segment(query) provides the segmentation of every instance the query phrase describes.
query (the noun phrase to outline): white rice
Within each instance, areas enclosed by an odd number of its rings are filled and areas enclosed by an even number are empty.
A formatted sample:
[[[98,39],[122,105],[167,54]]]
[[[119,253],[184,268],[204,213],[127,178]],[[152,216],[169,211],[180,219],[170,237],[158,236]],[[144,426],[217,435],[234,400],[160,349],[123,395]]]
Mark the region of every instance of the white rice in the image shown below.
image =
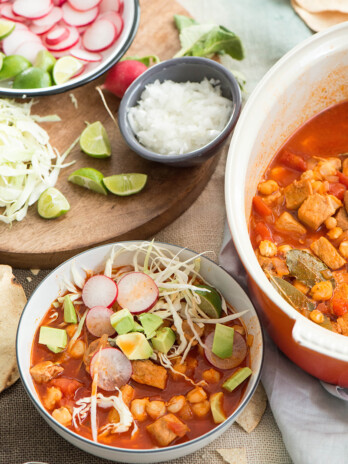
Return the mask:
[[[133,131],[141,144],[155,153],[166,155],[181,154],[188,153],[206,145],[219,135],[224,128],[232,112],[232,101],[222,96],[219,81],[205,78],[201,83],[193,82],[178,83],[168,80],[161,83],[158,79],[153,83],[146,86],[137,105],[128,110],[128,120]]]

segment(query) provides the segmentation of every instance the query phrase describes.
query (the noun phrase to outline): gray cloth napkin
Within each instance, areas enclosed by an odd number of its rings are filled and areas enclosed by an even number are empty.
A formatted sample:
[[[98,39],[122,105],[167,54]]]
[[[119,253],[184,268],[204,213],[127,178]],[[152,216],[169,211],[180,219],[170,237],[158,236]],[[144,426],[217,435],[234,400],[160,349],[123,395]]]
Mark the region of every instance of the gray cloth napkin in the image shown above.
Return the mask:
[[[265,355],[262,379],[274,417],[281,432],[286,447],[292,459],[295,464],[348,464],[348,403],[332,396],[324,389],[318,380],[306,373],[294,364],[278,350],[267,334],[265,332]],[[224,239],[219,259],[219,263],[240,283],[243,288],[247,289],[245,271],[234,247],[227,225],[226,224]]]

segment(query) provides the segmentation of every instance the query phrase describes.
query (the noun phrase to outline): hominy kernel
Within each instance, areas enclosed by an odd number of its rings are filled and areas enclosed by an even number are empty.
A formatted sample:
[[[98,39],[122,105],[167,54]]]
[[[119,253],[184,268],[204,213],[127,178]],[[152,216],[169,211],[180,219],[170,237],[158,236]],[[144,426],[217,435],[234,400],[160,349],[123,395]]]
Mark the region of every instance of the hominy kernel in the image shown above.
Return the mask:
[[[317,310],[312,310],[314,311],[310,312],[309,316],[312,321],[318,324],[320,324],[324,322],[324,316],[321,311]]]
[[[278,247],[278,252],[284,254],[285,254],[293,248],[289,245],[282,245]]]
[[[334,240],[338,238],[343,232],[342,228],[338,227],[334,227],[327,232],[327,236],[332,240]]]
[[[337,225],[337,221],[334,217],[330,217],[325,221],[325,225],[330,231],[330,229],[334,229]]]
[[[339,251],[340,253],[344,258],[348,258],[348,241],[342,241],[339,247]]]
[[[318,283],[313,286],[310,293],[311,293],[312,298],[316,301],[324,301],[328,300],[332,297],[333,291],[332,285],[330,281],[323,281]]]
[[[277,246],[272,242],[268,240],[265,240],[260,242],[259,249],[262,256],[267,257],[272,257],[276,255],[277,251]]]
[[[263,195],[269,195],[273,193],[279,189],[279,187],[276,181],[272,180],[267,180],[269,181],[261,182],[258,186],[258,191]]]
[[[295,282],[293,284],[298,290],[305,294],[307,294],[309,290],[309,287],[305,285],[305,284],[298,280],[295,280]]]

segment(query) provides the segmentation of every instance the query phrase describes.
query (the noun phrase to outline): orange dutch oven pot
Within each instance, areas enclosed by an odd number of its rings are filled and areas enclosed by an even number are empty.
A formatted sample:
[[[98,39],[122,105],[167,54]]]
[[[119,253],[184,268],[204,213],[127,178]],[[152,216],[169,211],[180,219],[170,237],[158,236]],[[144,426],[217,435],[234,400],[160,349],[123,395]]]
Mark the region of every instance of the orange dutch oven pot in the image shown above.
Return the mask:
[[[293,49],[274,65],[261,81],[250,97],[236,126],[227,161],[225,183],[225,191],[227,215],[231,232],[237,251],[248,274],[250,293],[259,311],[265,327],[277,345],[293,362],[312,375],[326,382],[343,387],[348,387],[348,337],[328,331],[304,317],[283,299],[272,286],[259,265],[250,242],[248,229],[252,198],[256,191],[258,182],[278,149],[295,130],[310,118],[329,106],[348,99],[348,23],[343,23],[322,33],[316,34]]]

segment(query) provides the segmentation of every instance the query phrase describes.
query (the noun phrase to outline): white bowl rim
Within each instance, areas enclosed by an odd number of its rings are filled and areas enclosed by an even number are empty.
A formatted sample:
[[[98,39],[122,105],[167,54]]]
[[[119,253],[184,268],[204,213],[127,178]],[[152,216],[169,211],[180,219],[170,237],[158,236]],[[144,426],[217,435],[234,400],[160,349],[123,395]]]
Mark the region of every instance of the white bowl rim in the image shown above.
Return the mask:
[[[34,295],[51,275],[64,265],[80,256],[97,249],[109,248],[114,245],[141,242],[144,240],[128,240],[105,244],[86,250],[66,260],[50,272],[39,284],[29,298],[24,308],[18,324],[16,340],[16,353],[19,373],[23,385],[29,397],[34,405],[50,424],[51,422],[65,433],[72,436],[81,442],[110,451],[114,450],[118,452],[133,454],[140,454],[163,453],[169,451],[173,451],[187,447],[202,440],[207,438],[221,429],[226,427],[229,423],[233,422],[240,412],[241,408],[246,406],[252,397],[260,381],[264,358],[264,336],[263,329],[254,306],[251,301],[250,304],[254,309],[260,331],[261,341],[260,365],[255,380],[254,386],[241,402],[233,413],[223,422],[205,434],[183,443],[167,447],[150,449],[133,449],[110,446],[101,443],[97,443],[78,434],[65,427],[58,422],[52,419],[52,417],[41,404],[33,395],[22,373],[19,351],[18,335],[24,313]],[[201,255],[202,258],[217,266],[231,278],[238,285],[241,292],[246,298],[250,300],[245,291],[226,270],[209,258],[205,256]],[[179,249],[183,249],[198,255],[198,253],[188,248],[164,242],[156,241],[155,243],[161,245],[175,247]]]
[[[281,297],[269,281],[259,265],[249,239],[249,233],[247,229],[247,235],[249,243],[246,248],[244,242],[245,238],[240,229],[241,222],[248,229],[248,219],[245,218],[244,201],[241,201],[237,187],[240,183],[240,173],[238,178],[237,174],[239,165],[238,156],[238,144],[240,135],[245,130],[246,122],[266,84],[276,76],[279,69],[284,68],[293,57],[307,52],[312,46],[316,47],[342,31],[348,31],[348,21],[315,34],[301,42],[288,52],[270,68],[252,92],[245,106],[237,123],[227,157],[225,181],[225,200],[228,223],[236,250],[247,272],[273,303],[288,316],[295,321],[293,336],[301,338],[300,343],[327,356],[348,362],[348,338],[328,330],[314,323],[301,314]],[[314,334],[325,335],[325,339],[330,340],[331,348],[320,342],[321,338],[313,337]],[[240,218],[236,211],[240,212],[240,208],[243,208],[243,214]]]

